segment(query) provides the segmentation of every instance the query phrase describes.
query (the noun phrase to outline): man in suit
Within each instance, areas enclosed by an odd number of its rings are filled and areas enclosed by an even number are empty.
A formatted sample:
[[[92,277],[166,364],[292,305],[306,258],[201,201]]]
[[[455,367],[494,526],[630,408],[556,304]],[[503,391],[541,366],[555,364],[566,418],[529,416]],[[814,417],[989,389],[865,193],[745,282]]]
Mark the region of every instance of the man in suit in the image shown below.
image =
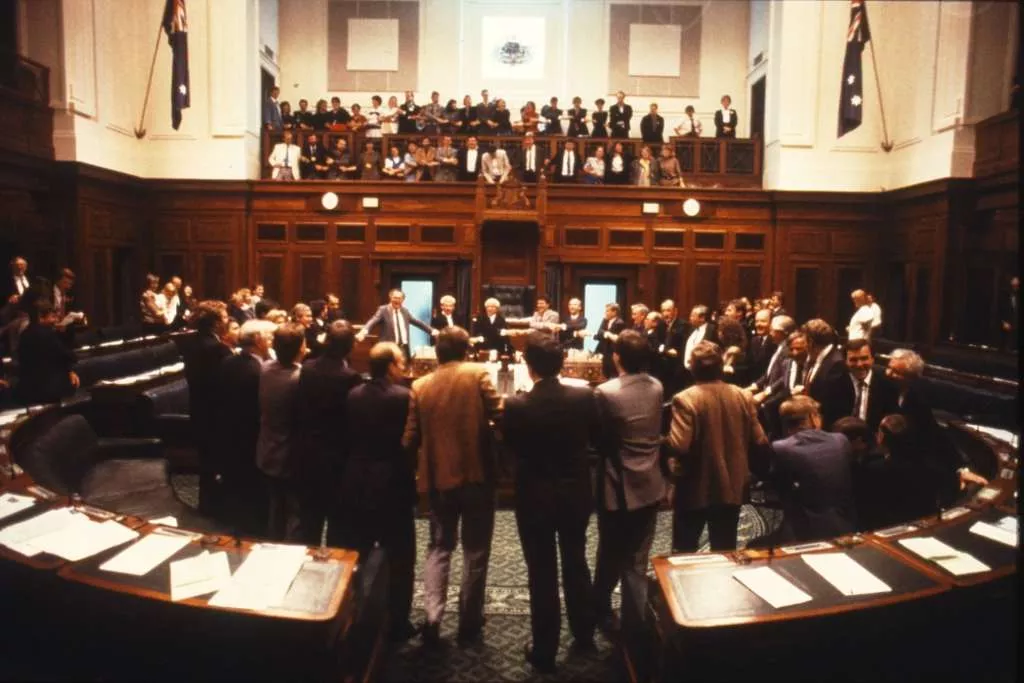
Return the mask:
[[[28,309],[29,323],[22,333],[19,341],[17,399],[24,405],[58,402],[73,393],[79,386],[79,379],[73,369],[76,362],[76,356],[62,340],[56,331],[57,315],[49,301],[40,298]]]
[[[564,349],[574,349],[581,350],[583,346],[583,340],[586,335],[587,320],[582,311],[582,303],[579,298],[573,297],[568,302],[568,317],[560,323],[558,337]]]
[[[786,381],[788,368],[785,362],[788,357],[789,349],[787,341],[789,337],[795,330],[795,322],[787,316],[778,316],[770,318],[768,329],[768,342],[774,350],[766,362],[764,370],[755,382],[747,388],[755,396],[755,402],[760,404],[763,400]]]
[[[403,305],[405,297],[404,293],[398,289],[391,289],[388,295],[390,303],[380,306],[377,310],[365,324],[356,336],[356,341],[363,341],[373,328],[379,325],[383,325],[383,329],[379,333],[379,340],[393,342],[403,349],[408,358],[410,352],[409,339],[409,331],[410,325],[416,327],[433,336],[437,335],[438,331],[416,318]]]
[[[664,118],[658,114],[658,107],[657,103],[650,103],[649,114],[644,116],[641,121],[641,137],[645,143],[652,144],[661,145],[664,141],[663,135],[664,131]]]
[[[738,118],[735,110],[731,108],[731,97],[725,94],[721,99],[721,109],[715,112],[714,120],[716,131],[716,138],[736,138],[736,127],[738,123]]]
[[[805,393],[821,403],[823,399],[826,385],[837,377],[842,376],[845,370],[845,358],[842,350],[838,347],[836,334],[832,327],[822,319],[813,319],[802,325],[808,342],[807,361],[799,390],[793,393]]]
[[[21,296],[32,285],[28,273],[28,263],[22,256],[17,256],[10,261],[10,275],[5,281],[5,287],[3,291],[3,299],[6,304],[17,304]]]
[[[898,392],[898,413],[905,417],[914,439],[922,452],[928,455],[927,467],[934,481],[937,494],[946,503],[951,502],[957,494],[969,485],[985,486],[988,482],[985,478],[971,471],[970,463],[965,454],[954,447],[947,434],[939,425],[926,398],[926,389],[923,385],[924,360],[916,352],[905,349],[896,349],[891,353],[886,372],[887,377],[897,384]]]
[[[416,104],[413,91],[405,91],[405,101],[400,110],[398,125],[398,133],[408,135],[417,134],[417,119],[421,108]]]
[[[679,318],[677,306],[672,299],[665,299],[660,306],[663,328],[663,340],[656,352],[660,360],[661,374],[659,378],[663,385],[666,399],[670,398],[682,388],[683,374],[681,359],[685,349],[685,342],[689,335],[688,324]]]
[[[773,317],[785,315],[789,314],[784,308],[784,293],[781,291],[773,291],[770,297],[770,305]]]
[[[300,522],[302,542],[311,545],[319,544],[324,518],[328,515],[329,504],[335,492],[332,487],[340,478],[345,456],[345,450],[350,434],[338,427],[345,423],[348,393],[362,382],[361,375],[349,367],[348,360],[354,341],[354,334],[348,322],[338,320],[326,326],[325,339],[320,357],[308,360],[303,364],[296,393],[297,419],[300,446],[292,455],[295,482],[301,490]]]
[[[782,346],[785,351],[785,358],[776,365],[771,379],[766,381],[762,389],[753,394],[753,400],[759,407],[759,413],[769,434],[780,439],[784,434],[779,421],[779,409],[782,403],[792,396],[802,393],[802,379],[807,361],[807,337],[803,331],[793,331]]]
[[[232,354],[232,350],[222,341],[228,322],[226,305],[219,301],[207,300],[199,303],[193,312],[192,323],[197,333],[182,338],[180,346],[189,393],[189,421],[199,456],[200,473],[199,486],[199,509],[202,514],[215,518],[220,516],[220,501],[216,484],[215,453],[216,444],[214,436],[217,432],[215,421],[217,413],[217,371],[223,360]]]
[[[293,134],[291,130],[284,130],[282,142],[275,144],[267,162],[272,168],[272,179],[281,181],[296,180],[301,179],[300,168],[300,160],[303,155],[300,147],[293,143]]]
[[[502,426],[505,442],[517,460],[515,513],[529,578],[532,643],[526,650],[527,661],[541,673],[554,672],[560,629],[556,544],[562,557],[562,578],[570,627],[576,649],[593,650],[594,615],[591,606],[591,579],[585,556],[587,527],[593,504],[587,446],[594,441],[599,424],[594,395],[589,389],[562,385],[557,378],[563,363],[562,347],[552,337],[535,331],[530,333],[524,355],[533,385],[531,392],[510,398],[506,403]]]
[[[280,89],[274,85],[270,90],[263,106],[263,123],[268,130],[275,131],[280,131],[283,126],[281,111],[279,101]]]
[[[683,366],[686,370],[690,369],[693,351],[700,342],[705,341],[717,343],[717,327],[715,323],[709,320],[709,308],[704,305],[697,305],[691,309],[689,320],[691,331],[684,346],[683,357]]]
[[[563,183],[572,183],[576,182],[581,171],[582,164],[579,155],[576,150],[576,144],[574,140],[569,139],[565,141],[563,149],[556,154],[549,167],[549,174],[552,178],[554,182]]]
[[[560,328],[560,317],[557,311],[551,308],[551,303],[548,295],[542,295],[537,296],[535,304],[535,313],[528,319],[529,329],[551,332],[557,332]]]
[[[414,509],[416,504],[415,474],[411,460],[401,443],[408,414],[410,390],[403,385],[406,366],[404,352],[394,343],[380,342],[369,353],[370,382],[356,386],[348,393],[345,410],[345,444],[348,450],[339,487],[334,487],[337,502],[329,517],[328,540],[330,546],[355,548],[364,558],[377,543],[385,551],[388,561],[388,587],[389,638],[393,641],[405,641],[417,632],[409,621],[413,594],[415,547]]]
[[[819,403],[807,396],[796,396],[784,402],[780,408],[781,421],[787,437],[773,443],[768,476],[775,481],[783,504],[783,521],[777,537],[778,542],[805,542],[835,537],[854,532],[857,528],[852,476],[852,453],[850,443],[843,434],[823,431]]]
[[[898,411],[898,389],[886,376],[882,368],[873,368],[874,360],[870,343],[865,338],[847,341],[845,348],[845,364],[848,371],[833,379],[824,387],[820,413],[825,426],[831,429],[834,422],[842,417],[853,416],[865,421],[873,433],[877,430],[882,418]]]
[[[639,303],[635,303],[630,306],[631,322],[631,329],[643,335],[646,335],[646,319],[650,309],[645,304]]]
[[[449,327],[462,326],[462,322],[455,313],[456,301],[455,297],[448,295],[443,295],[439,301],[439,312],[431,319],[431,327],[438,330],[441,330]]]
[[[445,611],[451,554],[457,542],[460,518],[463,552],[463,571],[459,603],[459,641],[472,642],[482,636],[484,597],[495,511],[494,467],[489,423],[500,419],[502,403],[486,370],[478,364],[464,362],[470,340],[465,330],[455,327],[441,331],[436,348],[438,367],[434,372],[413,382],[403,445],[418,456],[417,490],[429,500],[430,534],[424,571],[425,619],[422,635],[426,645],[438,645],[440,623]]]
[[[492,132],[496,127],[494,116],[497,104],[489,100],[489,91],[485,89],[481,91],[481,102],[476,105],[474,110],[478,129],[481,134],[493,134]]]
[[[232,533],[259,537],[267,534],[268,504],[263,476],[254,463],[260,425],[259,384],[263,364],[270,360],[270,349],[276,325],[266,320],[248,320],[241,326],[239,337],[240,352],[223,358],[217,370],[216,389],[217,415],[215,423],[215,476],[222,504],[221,519]]]
[[[327,161],[327,151],[325,147],[320,144],[316,134],[311,134],[306,138],[306,142],[303,147],[300,159],[301,164],[302,179],[325,179],[329,167]]]
[[[306,353],[315,358],[320,354],[322,347],[320,327],[317,323],[317,319],[314,315],[311,306],[298,302],[289,313],[289,320],[302,326],[306,342]],[[323,300],[313,301],[321,311],[323,308]]]
[[[325,322],[329,323],[347,318],[341,307],[341,301],[338,295],[329,292],[324,295],[327,311],[326,313]]]
[[[605,305],[604,318],[594,336],[597,342],[595,353],[602,355],[602,369],[605,379],[612,379],[618,374],[613,359],[614,344],[617,340],[620,333],[627,328],[627,324],[620,318],[620,305],[616,302],[612,302]]]
[[[261,370],[259,394],[261,420],[256,452],[256,464],[266,477],[269,494],[268,538],[277,541],[299,541],[302,537],[301,531],[302,491],[296,480],[295,462],[300,445],[298,426],[298,412],[297,397],[302,358],[305,353],[305,332],[300,324],[292,322],[280,325],[274,332],[273,344],[276,360],[266,363]]]
[[[508,342],[508,338],[501,333],[507,328],[507,322],[500,312],[500,302],[495,298],[489,298],[484,303],[485,315],[473,318],[471,343],[479,350],[494,350],[500,355],[511,353],[511,347]]]
[[[476,136],[472,136],[467,139],[466,147],[460,150],[458,154],[458,165],[457,176],[459,181],[475,181],[481,172],[482,164],[482,153],[478,146],[478,142]]]
[[[627,574],[645,578],[657,520],[657,509],[667,490],[661,466],[661,421],[663,390],[661,383],[646,371],[651,354],[645,338],[630,330],[625,330],[614,344],[613,360],[619,376],[598,386],[595,391],[601,424],[601,434],[597,447],[600,459],[597,471],[597,510],[599,535],[594,584],[594,598],[599,625],[615,628],[610,599],[615,585],[620,579],[623,591],[634,583],[627,581]]]
[[[625,103],[625,93],[622,91],[618,91],[616,104],[611,107],[609,118],[611,129],[611,137],[623,139],[629,138],[630,129],[633,112],[632,107]]]
[[[751,375],[755,377],[761,377],[766,374],[770,363],[779,346],[771,334],[772,317],[769,310],[760,310],[754,315],[753,332],[748,347],[748,353]]]
[[[768,440],[757,418],[754,403],[743,390],[722,381],[723,356],[716,344],[703,341],[692,350],[690,370],[695,384],[674,397],[667,446],[672,455],[671,469],[677,476],[674,504],[672,546],[675,552],[696,552],[700,535],[706,522],[712,551],[733,551],[736,547],[739,510],[746,494],[750,459],[768,447]]]
[[[542,173],[546,163],[546,159],[543,150],[536,145],[533,133],[528,132],[523,139],[521,149],[517,166],[520,174],[520,179],[524,182],[532,183],[537,182]]]

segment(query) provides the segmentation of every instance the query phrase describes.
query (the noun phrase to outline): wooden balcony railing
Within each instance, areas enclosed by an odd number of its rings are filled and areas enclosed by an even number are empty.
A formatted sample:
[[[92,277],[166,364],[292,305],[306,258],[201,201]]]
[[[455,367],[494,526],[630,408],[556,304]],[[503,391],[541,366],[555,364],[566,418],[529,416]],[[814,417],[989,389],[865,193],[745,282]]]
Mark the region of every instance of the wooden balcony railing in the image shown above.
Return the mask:
[[[666,143],[673,146],[683,172],[683,178],[688,186],[699,187],[760,188],[762,177],[762,144],[760,138],[732,139],[673,137]],[[362,134],[348,131],[295,131],[294,144],[301,145],[299,138],[316,133],[320,145],[329,150],[334,148],[338,138],[346,139],[350,153],[356,158],[361,153],[367,139]],[[621,143],[625,154],[634,159],[646,143],[639,139],[570,138],[576,142],[582,158],[590,157],[597,147],[605,147],[609,153],[614,145]],[[520,158],[523,136],[477,136],[481,149],[501,147],[507,151],[513,163]],[[395,144],[403,153],[410,141],[419,143],[426,136],[436,148],[443,136],[400,134],[373,139],[379,153]],[[267,160],[274,145],[282,140],[282,133],[264,130],[262,141],[262,178],[271,178],[271,170]],[[534,143],[550,160],[569,139],[565,136],[537,136]],[[462,148],[468,136],[452,136],[453,147]],[[652,153],[658,155],[661,145],[651,144]]]
[[[46,158],[53,159],[53,112],[50,106],[49,81],[49,68],[32,60],[15,54],[8,53],[0,56],[0,115],[6,134],[0,137],[0,149]]]

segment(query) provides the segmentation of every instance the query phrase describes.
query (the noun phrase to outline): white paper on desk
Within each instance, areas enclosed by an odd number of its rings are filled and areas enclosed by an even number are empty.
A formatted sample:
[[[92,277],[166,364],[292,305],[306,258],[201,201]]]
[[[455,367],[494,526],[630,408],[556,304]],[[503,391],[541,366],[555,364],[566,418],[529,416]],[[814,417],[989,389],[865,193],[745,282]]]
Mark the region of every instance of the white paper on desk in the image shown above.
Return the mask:
[[[1012,547],[1017,547],[1018,543],[1018,537],[1016,531],[1010,531],[999,526],[987,523],[982,521],[977,521],[968,529],[973,533],[1005,545]]]
[[[156,525],[160,525],[168,527],[178,527],[178,522],[177,518],[172,515],[167,515],[167,516],[150,520],[149,520],[152,524]]]
[[[144,576],[190,543],[191,538],[187,536],[164,534],[157,532],[153,532],[144,537],[121,552],[100,566],[100,570],[137,576]]]
[[[848,596],[867,595],[890,592],[893,589],[857,562],[844,553],[818,553],[801,555],[804,562],[842,594]]]
[[[218,591],[230,581],[231,574],[226,552],[211,553],[203,550],[199,555],[170,563],[171,601],[178,601]]]
[[[114,520],[95,522],[84,515],[76,514],[71,524],[59,530],[31,541],[31,545],[43,551],[71,562],[79,561],[138,537],[138,532],[125,526]]]
[[[753,569],[740,570],[733,573],[733,577],[754,593],[777,609],[811,601],[812,597],[780,575],[772,567],[763,566]]]
[[[39,538],[58,531],[73,524],[75,515],[70,508],[61,508],[48,511],[32,518],[10,526],[0,531],[0,543],[24,556],[31,557],[38,554],[42,551],[34,545],[33,541]]]
[[[31,496],[9,493],[0,495],[0,520],[18,513],[31,507],[36,503],[36,499]]]
[[[280,604],[302,566],[307,559],[306,547],[302,546],[272,545],[261,545],[254,547],[236,571],[229,584],[219,591],[208,603],[213,606],[228,607],[240,609],[261,610]]]
[[[960,551],[937,539],[929,537],[901,539],[897,542],[914,553],[927,560],[934,562],[950,573],[956,576],[989,571],[990,567],[981,562],[969,554]]]

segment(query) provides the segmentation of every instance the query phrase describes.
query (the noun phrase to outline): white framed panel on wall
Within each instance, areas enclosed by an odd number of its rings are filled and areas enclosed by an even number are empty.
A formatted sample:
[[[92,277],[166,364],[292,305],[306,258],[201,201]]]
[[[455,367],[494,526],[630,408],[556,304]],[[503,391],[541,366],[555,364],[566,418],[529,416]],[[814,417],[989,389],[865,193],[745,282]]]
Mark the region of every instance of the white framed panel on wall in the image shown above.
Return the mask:
[[[347,48],[347,70],[352,71],[397,71],[399,64],[399,20],[389,18],[366,18],[350,17],[347,22],[348,43]]]
[[[629,29],[629,52],[628,73],[629,77],[668,77],[677,78],[680,74],[680,62],[682,26],[673,24],[630,24]]]

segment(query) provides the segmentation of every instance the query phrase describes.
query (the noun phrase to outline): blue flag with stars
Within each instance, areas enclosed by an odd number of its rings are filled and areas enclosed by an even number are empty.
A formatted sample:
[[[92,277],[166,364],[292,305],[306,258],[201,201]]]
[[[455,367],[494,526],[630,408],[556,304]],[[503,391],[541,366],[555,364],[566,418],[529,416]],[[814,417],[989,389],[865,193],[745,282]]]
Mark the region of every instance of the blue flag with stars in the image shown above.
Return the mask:
[[[870,33],[864,0],[851,0],[850,13],[850,21],[847,36],[845,56],[843,66],[841,90],[839,106],[838,138],[859,127],[862,121],[863,100],[862,55],[866,41],[870,41]]]
[[[172,125],[175,130],[179,128],[182,117],[182,109],[190,107],[190,93],[187,34],[188,28],[185,0],[166,0],[162,26],[168,37],[172,52],[171,102],[172,110]]]

